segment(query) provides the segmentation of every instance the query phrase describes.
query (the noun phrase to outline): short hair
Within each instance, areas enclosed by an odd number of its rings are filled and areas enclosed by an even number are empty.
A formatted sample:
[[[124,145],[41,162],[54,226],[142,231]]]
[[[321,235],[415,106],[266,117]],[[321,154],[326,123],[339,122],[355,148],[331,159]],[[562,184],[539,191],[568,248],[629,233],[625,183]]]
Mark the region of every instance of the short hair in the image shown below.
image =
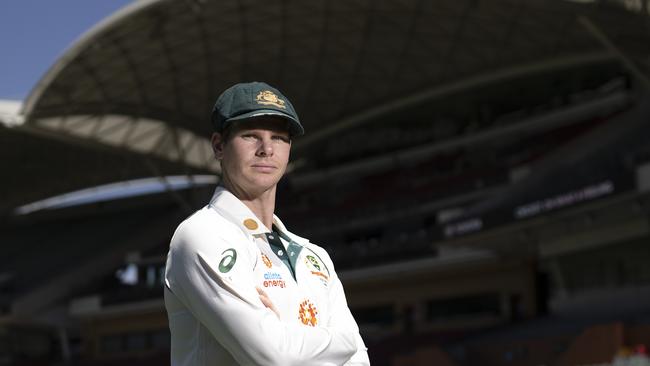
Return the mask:
[[[224,145],[226,143],[232,138],[233,134],[233,126],[232,124],[228,126],[221,131],[216,133],[220,133],[221,137],[221,141]]]

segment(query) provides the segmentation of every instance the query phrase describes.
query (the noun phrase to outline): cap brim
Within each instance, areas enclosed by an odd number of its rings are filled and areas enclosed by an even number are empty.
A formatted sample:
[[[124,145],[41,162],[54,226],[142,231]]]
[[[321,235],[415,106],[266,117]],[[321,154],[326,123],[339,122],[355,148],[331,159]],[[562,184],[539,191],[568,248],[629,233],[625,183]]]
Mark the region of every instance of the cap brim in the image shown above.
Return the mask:
[[[289,129],[290,135],[295,136],[299,136],[304,134],[304,129],[298,120],[289,115],[276,110],[266,109],[264,110],[257,110],[242,114],[235,117],[229,119],[225,121],[224,128],[228,125],[233,122],[245,120],[262,116],[275,116],[283,118],[289,121]]]

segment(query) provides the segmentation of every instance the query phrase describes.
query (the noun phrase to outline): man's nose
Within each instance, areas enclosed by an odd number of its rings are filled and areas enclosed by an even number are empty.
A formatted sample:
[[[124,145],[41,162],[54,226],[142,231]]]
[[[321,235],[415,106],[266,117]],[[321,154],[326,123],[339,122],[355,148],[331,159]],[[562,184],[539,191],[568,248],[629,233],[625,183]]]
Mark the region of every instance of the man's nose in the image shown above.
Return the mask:
[[[258,148],[258,154],[261,156],[272,156],[273,154],[273,149],[272,140],[269,138],[263,138],[260,140],[260,144]]]

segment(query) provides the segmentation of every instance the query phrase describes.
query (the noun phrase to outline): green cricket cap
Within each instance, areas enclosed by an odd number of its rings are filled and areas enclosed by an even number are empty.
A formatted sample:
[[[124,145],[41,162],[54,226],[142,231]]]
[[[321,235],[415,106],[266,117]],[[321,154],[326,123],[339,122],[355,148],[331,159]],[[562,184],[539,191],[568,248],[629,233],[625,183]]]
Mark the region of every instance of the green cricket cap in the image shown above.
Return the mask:
[[[289,100],[278,90],[263,82],[250,82],[248,83],[238,83],[225,90],[218,98],[213,109],[211,117],[211,121],[216,132],[220,133],[227,127],[234,122],[262,116],[277,116],[286,119],[288,123],[289,132],[291,136],[299,136],[304,134],[304,129],[299,120],[298,116]]]

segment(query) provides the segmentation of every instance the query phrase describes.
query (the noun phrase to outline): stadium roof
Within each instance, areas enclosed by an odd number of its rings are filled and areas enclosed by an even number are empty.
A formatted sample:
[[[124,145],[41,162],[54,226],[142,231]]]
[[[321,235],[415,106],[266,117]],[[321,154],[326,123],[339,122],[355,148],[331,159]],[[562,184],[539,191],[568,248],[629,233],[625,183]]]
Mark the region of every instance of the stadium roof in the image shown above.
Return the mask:
[[[95,26],[68,49],[35,86],[21,108],[18,127],[0,129],[3,156],[9,156],[14,179],[3,182],[14,197],[3,204],[2,210],[54,194],[98,184],[150,175],[219,171],[210,149],[208,116],[217,94],[235,82],[260,79],[278,87],[291,99],[300,115],[308,135],[294,143],[303,158],[319,151],[311,148],[326,138],[445,95],[517,78],[565,69],[619,62],[647,84],[648,69],[642,60],[648,41],[648,17],[605,2],[578,4],[561,1],[469,0],[420,1],[416,0],[293,2],[283,1],[276,4],[255,0],[234,2],[199,0],[138,0]]]

